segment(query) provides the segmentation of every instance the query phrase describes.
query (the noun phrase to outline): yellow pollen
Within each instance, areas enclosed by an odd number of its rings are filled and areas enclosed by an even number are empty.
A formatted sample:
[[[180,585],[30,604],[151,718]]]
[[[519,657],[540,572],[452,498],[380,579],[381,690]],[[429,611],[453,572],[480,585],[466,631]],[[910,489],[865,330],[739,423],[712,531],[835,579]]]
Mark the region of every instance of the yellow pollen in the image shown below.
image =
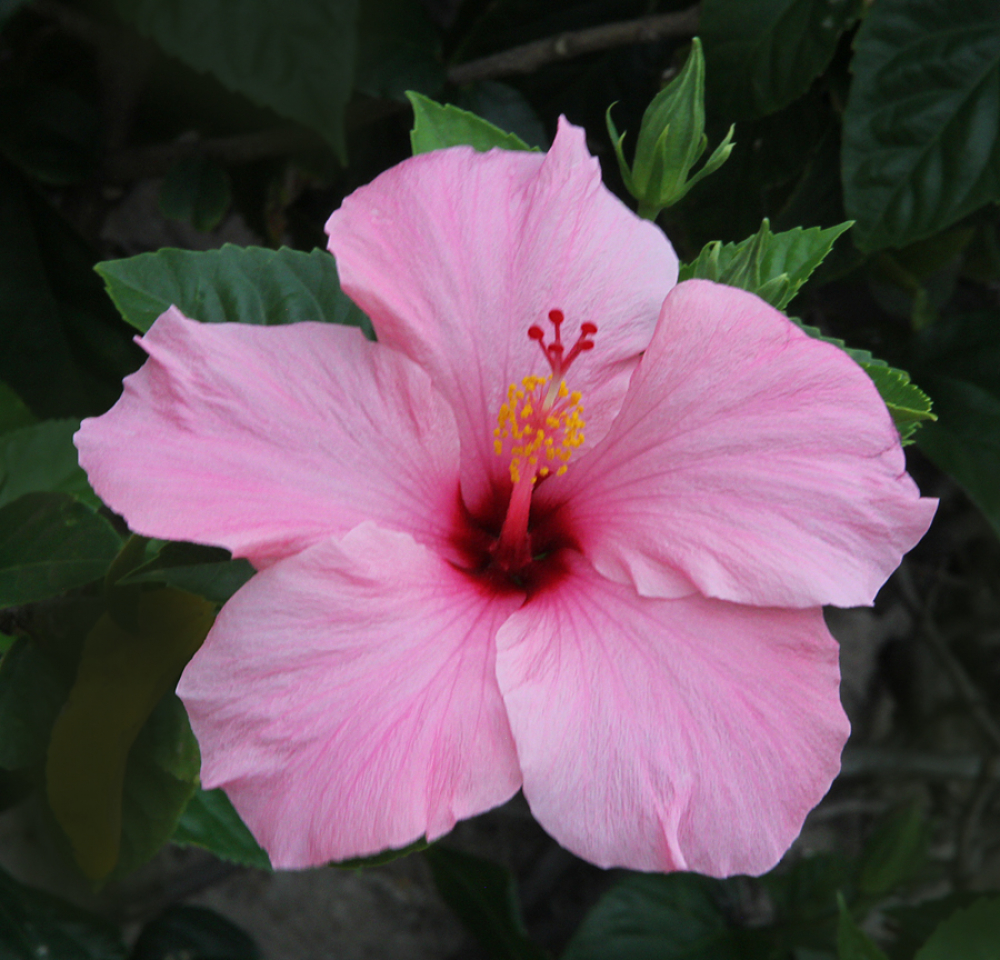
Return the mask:
[[[566,463],[584,441],[584,426],[582,396],[578,391],[570,392],[563,380],[553,394],[549,389],[550,377],[531,375],[523,379],[520,387],[513,383],[508,388],[507,401],[501,405],[498,415],[498,426],[494,431],[494,447],[497,455],[503,455],[506,449],[510,457],[510,476],[514,484],[519,483],[523,473],[531,475],[532,483],[553,472],[549,466],[539,466],[539,460],[561,462],[554,474],[561,475],[567,471]]]

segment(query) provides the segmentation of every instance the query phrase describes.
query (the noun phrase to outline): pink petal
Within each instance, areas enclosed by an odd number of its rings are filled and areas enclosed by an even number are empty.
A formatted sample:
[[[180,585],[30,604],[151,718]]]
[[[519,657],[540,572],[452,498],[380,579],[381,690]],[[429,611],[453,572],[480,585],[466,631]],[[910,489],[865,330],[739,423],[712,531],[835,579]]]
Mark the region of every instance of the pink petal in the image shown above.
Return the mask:
[[[566,576],[550,589],[532,597],[497,632],[497,672],[523,771],[525,795],[539,823],[566,848],[598,865],[662,871],[693,870],[716,876],[764,872],[773,866],[796,837],[807,812],[821,799],[836,773],[849,726],[838,699],[838,650],[818,610],[784,610],[744,607],[697,597],[666,601],[639,597],[632,587],[605,580],[576,552],[566,551],[559,558]]]
[[[451,830],[455,822],[506,801],[520,786],[520,773],[494,671],[496,628],[522,602],[520,595],[491,596],[431,551],[406,536],[366,523],[339,541],[325,541],[260,573],[225,606],[204,645],[187,668],[178,687],[203,753],[203,785],[222,786],[277,868],[300,868],[404,846],[423,836],[432,840]]]
[[[546,495],[564,497],[578,543],[600,572],[620,582],[632,582],[644,596],[678,596],[686,579],[707,596],[764,606],[862,605],[870,603],[880,586],[929,526],[938,502],[922,498],[908,474],[896,429],[870,378],[843,351],[806,335],[775,310],[750,293],[703,281],[690,281],[677,286],[666,299],[655,334],[633,378],[620,414],[602,443],[573,465],[561,484],[552,484]]]
[[[508,465],[493,452],[493,429],[509,384],[550,370],[537,344],[527,338],[531,324],[547,326],[548,311],[560,308],[566,316],[564,339],[573,344],[582,322],[597,323],[596,348],[576,362],[569,374],[570,387],[583,392],[589,440],[601,436],[619,406],[636,358],[648,343],[662,299],[677,279],[677,257],[657,227],[636,217],[602,186],[598,162],[587,153],[584,132],[563,120],[548,155],[497,150],[484,154],[467,147],[438,151],[405,161],[348,197],[326,224],[343,287],[371,318],[381,342],[397,348],[424,366],[455,409],[462,441],[464,494],[474,510],[492,483],[509,488]]]
[[[273,327],[192,323],[173,308],[165,313],[140,342],[150,356],[140,371],[126,379],[123,397],[107,415],[84,422],[75,440],[93,488],[112,509],[125,516],[133,530],[146,535],[221,545],[261,565],[371,519],[432,544],[444,542],[458,499],[458,439],[451,411],[422,371],[396,352],[367,342],[357,330],[315,323]]]

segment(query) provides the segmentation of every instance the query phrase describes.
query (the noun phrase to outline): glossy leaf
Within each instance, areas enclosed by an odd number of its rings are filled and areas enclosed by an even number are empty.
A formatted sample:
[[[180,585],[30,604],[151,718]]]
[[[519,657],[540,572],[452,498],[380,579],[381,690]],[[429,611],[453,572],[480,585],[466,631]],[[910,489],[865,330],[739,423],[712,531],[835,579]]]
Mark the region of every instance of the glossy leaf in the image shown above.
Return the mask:
[[[620,882],[605,895],[587,916],[562,955],[560,960],[742,960],[737,933],[730,925],[721,906],[724,886],[720,881],[694,874],[675,873],[666,875],[633,875]]]
[[[838,893],[839,918],[837,942],[838,954],[838,960],[887,960],[886,955],[876,943],[860,929],[850,913],[842,896]]]
[[[229,176],[223,168],[209,158],[195,157],[181,160],[168,172],[161,186],[159,201],[161,211],[165,217],[188,221],[198,230],[209,231],[217,227],[228,211],[232,198]]]
[[[121,878],[154,856],[172,838],[180,817],[196,790],[200,768],[200,753],[182,704],[173,693],[169,693],[158,702],[133,743],[128,755],[122,791],[121,842],[118,861],[109,879]]]
[[[936,324],[922,333],[912,363],[914,371],[934,398],[938,421],[923,428],[918,438],[919,447],[937,466],[956,480],[982,512],[1000,536],[1000,434],[1000,315],[996,311],[949,318],[948,322]]]
[[[484,152],[494,148],[513,150],[534,150],[513,133],[507,133],[482,118],[452,105],[440,104],[420,94],[411,91],[406,93],[414,112],[414,125],[410,136],[413,155],[454,146],[467,145]]]
[[[184,810],[171,837],[172,842],[181,846],[196,846],[209,851],[222,859],[242,865],[270,870],[270,863],[267,853],[260,847],[233,807],[225,793],[220,789],[208,790],[197,790]]]
[[[0,662],[0,767],[10,771],[40,764],[44,759],[53,723],[69,692],[69,686],[38,642],[21,637],[7,651]]]
[[[120,546],[120,539],[108,522],[66,493],[29,493],[0,508],[0,607],[29,603],[60,594],[72,588],[82,586],[104,575]]]
[[[163,589],[143,593],[138,599],[136,628],[125,629],[106,613],[86,637],[76,678],[66,704],[53,727],[46,768],[48,800],[57,820],[69,837],[78,865],[94,881],[106,877],[117,864],[122,844],[122,799],[126,781],[126,764],[133,764],[128,752],[160,701],[172,688],[184,665],[199,647],[214,618],[214,607],[203,599],[178,591]],[[166,754],[157,765],[176,762],[184,772],[190,764],[190,748],[174,755],[177,746],[167,739]],[[194,788],[195,762],[188,792],[176,809],[177,816]],[[164,842],[174,830],[171,823],[160,841]],[[140,765],[146,758],[141,748],[136,756]],[[176,716],[162,722],[176,726]],[[174,771],[167,770],[178,780],[185,779]],[[161,746],[153,733],[155,747]]]
[[[188,317],[205,322],[235,322],[275,325],[304,321],[323,321],[361,327],[370,336],[370,322],[340,288],[334,260],[327,252],[315,250],[308,254],[284,248],[276,251],[262,248],[242,248],[227,244],[219,250],[196,252],[166,249],[125,259],[101,262],[97,268],[115,305],[130,324],[144,333],[169,306],[175,305]]]
[[[346,151],[343,132],[344,110],[353,85],[356,52],[358,0],[241,0],[237,14],[229,4],[206,3],[201,0],[115,0],[121,14],[166,51],[196,70],[209,72],[229,88],[320,133],[345,160]]]
[[[90,487],[86,475],[79,466],[77,452],[71,438],[79,427],[79,420],[54,420],[39,423],[0,435],[0,507],[29,492],[60,492],[70,494],[95,507],[101,503]]]
[[[726,121],[764,115],[781,108],[803,94],[831,61],[841,34],[859,16],[860,0],[702,0],[699,25],[700,35],[705,47],[709,104],[715,115]]]
[[[120,395],[122,377],[138,366],[142,356],[104,293],[92,269],[95,259],[82,239],[38,191],[0,152],[0,260],[4,267],[0,274],[0,378],[17,393],[34,415],[42,418],[77,417],[104,412]]]
[[[36,419],[18,395],[4,383],[0,382],[0,434],[35,423]]]
[[[254,575],[252,564],[243,559],[233,560],[225,549],[173,542],[165,544],[153,559],[135,568],[119,581],[123,585],[141,583],[160,583],[201,596],[215,603],[224,603]]]
[[[115,926],[96,914],[84,911],[63,900],[21,884],[0,869],[0,957],[11,960],[125,960],[126,949]]]
[[[995,960],[1000,950],[1000,896],[984,897],[969,907],[958,910],[938,927],[926,943],[917,953],[913,960]]]
[[[443,899],[455,912],[492,960],[545,960],[544,951],[528,939],[520,912],[515,881],[509,871],[498,864],[475,856],[439,846],[432,846],[425,853],[436,886]]]
[[[844,116],[843,163],[845,203],[848,214],[857,220],[854,240],[863,251],[902,246],[943,229],[984,204],[1000,199],[1000,20],[995,0],[965,0],[958,4],[943,4],[936,0],[878,0],[866,17],[855,41],[854,78]]]
[[[441,55],[439,37],[425,6],[418,0],[365,0],[360,4],[358,26],[358,53],[355,85],[357,90],[372,97],[403,100],[407,90],[418,90],[428,95],[435,95],[445,83],[445,70]]]
[[[707,244],[694,261],[681,267],[679,280],[699,278],[736,286],[757,294],[778,309],[784,309],[802,286],[830,252],[836,239],[852,226],[849,222],[825,229],[816,227],[807,229],[799,228],[777,233],[771,231],[769,221],[765,218],[758,233],[740,242],[723,244],[717,240]]]
[[[144,927],[133,947],[128,960],[243,960],[258,960],[261,955],[254,941],[248,934],[221,915],[203,907],[174,904]]]

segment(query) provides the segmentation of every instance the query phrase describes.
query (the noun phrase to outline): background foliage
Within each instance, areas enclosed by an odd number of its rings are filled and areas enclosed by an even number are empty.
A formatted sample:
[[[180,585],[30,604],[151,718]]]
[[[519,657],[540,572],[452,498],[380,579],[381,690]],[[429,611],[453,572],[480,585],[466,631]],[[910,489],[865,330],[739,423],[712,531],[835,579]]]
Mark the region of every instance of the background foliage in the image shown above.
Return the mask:
[[[1000,548],[1000,14],[992,0],[703,0],[695,6],[669,0],[241,0],[239,5],[201,0],[0,0],[0,808],[35,811],[67,869],[112,892],[100,912],[85,911],[0,871],[0,956],[70,958],[259,957],[252,939],[215,913],[183,904],[140,916],[127,947],[118,924],[129,912],[128,875],[167,844],[205,849],[239,869],[268,870],[268,861],[222,793],[198,788],[198,749],[172,685],[220,606],[253,572],[220,550],[134,538],[90,491],[70,441],[80,419],[107,410],[142,356],[131,340],[172,303],[205,322],[289,323],[309,319],[371,327],[340,290],[334,263],[323,251],[322,223],[348,192],[412,153],[468,142],[480,149],[545,149],[560,113],[584,127],[610,187],[665,229],[685,263],[684,272],[754,290],[816,335],[841,344],[873,377],[910,446],[912,472],[943,505],[932,532],[882,593],[875,621],[886,625],[840,778],[823,810],[836,829],[826,852],[797,850],[763,879],[603,874],[551,849],[491,861],[463,834],[422,854],[439,892],[487,957],[938,960],[995,956],[1000,947]]]

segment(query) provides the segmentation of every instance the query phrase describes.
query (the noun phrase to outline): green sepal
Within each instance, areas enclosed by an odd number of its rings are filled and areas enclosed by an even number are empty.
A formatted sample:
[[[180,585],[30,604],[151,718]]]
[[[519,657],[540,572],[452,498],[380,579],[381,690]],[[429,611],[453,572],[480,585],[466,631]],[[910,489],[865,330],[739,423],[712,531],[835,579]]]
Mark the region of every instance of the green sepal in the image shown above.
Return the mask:
[[[733,127],[698,173],[689,178],[691,169],[708,148],[708,140],[704,131],[705,121],[704,98],[705,66],[700,40],[695,37],[687,60],[680,73],[654,98],[645,111],[638,136],[634,161],[630,171],[624,156],[622,147],[624,133],[620,137],[611,119],[610,106],[606,116],[608,128],[627,189],[638,201],[640,215],[653,220],[662,209],[680,201],[695,183],[720,167],[732,151]]]

